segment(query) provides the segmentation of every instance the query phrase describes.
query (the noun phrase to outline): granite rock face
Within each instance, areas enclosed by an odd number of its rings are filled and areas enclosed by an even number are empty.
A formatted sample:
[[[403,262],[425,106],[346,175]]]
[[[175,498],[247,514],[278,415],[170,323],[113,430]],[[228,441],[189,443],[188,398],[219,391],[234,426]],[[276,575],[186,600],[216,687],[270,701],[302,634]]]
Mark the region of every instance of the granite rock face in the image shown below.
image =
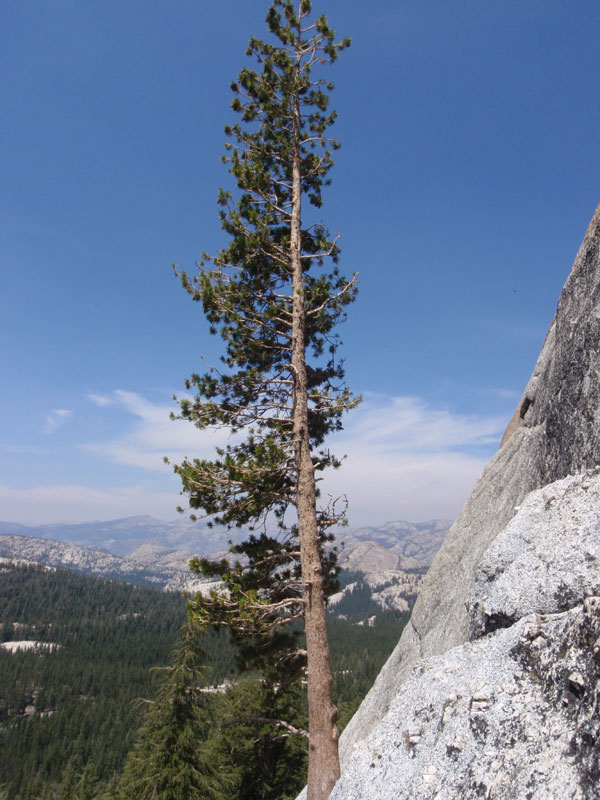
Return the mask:
[[[366,798],[373,800],[416,798],[587,798],[598,797],[598,702],[600,644],[595,626],[599,614],[600,574],[599,475],[595,468],[600,464],[600,210],[598,206],[559,300],[558,308],[533,373],[497,454],[489,462],[428,572],[414,608],[412,620],[370,692],[341,738],[342,777],[331,798]],[[445,734],[443,693],[457,697],[456,735],[466,740],[459,750]],[[472,727],[473,703],[485,722]],[[541,631],[530,642],[526,634],[532,625]],[[368,773],[360,783],[358,763]],[[414,739],[422,728],[411,749],[402,736]],[[378,746],[382,758],[372,756]]]
[[[600,597],[590,597],[582,604],[559,614],[526,616],[510,627],[453,649],[440,656],[420,660],[395,695],[386,714],[367,739],[358,745],[331,796],[331,800],[394,800],[401,798],[416,800],[466,800],[531,798],[535,800],[589,800],[599,796],[600,678]]]
[[[501,627],[507,627],[532,612],[547,614],[570,608],[593,595],[600,596],[600,468],[557,481],[529,494],[513,518],[488,549],[476,569],[473,593],[469,605],[472,640]]]
[[[386,800],[390,798],[457,800],[533,798],[543,800],[589,800],[600,795],[600,471],[595,470],[560,480],[528,495],[507,527],[496,538],[479,562],[468,604],[471,640],[440,655],[417,660],[368,738],[357,744],[331,800]]]

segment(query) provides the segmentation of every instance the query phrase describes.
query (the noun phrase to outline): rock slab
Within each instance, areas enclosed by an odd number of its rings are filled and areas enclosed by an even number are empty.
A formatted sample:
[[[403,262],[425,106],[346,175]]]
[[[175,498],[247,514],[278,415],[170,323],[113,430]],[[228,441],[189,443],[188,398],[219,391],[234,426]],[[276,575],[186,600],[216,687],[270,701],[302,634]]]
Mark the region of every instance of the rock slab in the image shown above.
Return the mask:
[[[428,572],[408,626],[399,643],[341,739],[342,777],[331,798],[376,800],[492,798],[516,800],[534,798],[591,800],[600,797],[598,762],[600,747],[598,692],[600,648],[598,621],[600,614],[598,505],[600,450],[600,205],[593,218],[566,283],[537,364],[497,454],[489,462]]]
[[[569,611],[550,615],[528,615],[512,626],[418,663],[393,699],[384,717],[366,740],[360,743],[331,796],[331,800],[397,800],[405,797],[414,800],[479,800],[484,797],[499,800],[590,800],[599,796],[600,768],[598,742],[600,734],[600,597],[592,597]],[[598,644],[594,650],[588,643],[590,639]]]

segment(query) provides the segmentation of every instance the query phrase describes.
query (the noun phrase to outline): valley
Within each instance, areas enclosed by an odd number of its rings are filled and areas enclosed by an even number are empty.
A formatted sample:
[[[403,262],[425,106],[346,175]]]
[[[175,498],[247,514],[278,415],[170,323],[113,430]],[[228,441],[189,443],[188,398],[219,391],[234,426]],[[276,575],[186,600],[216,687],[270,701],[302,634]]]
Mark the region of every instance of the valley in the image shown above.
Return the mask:
[[[202,555],[215,559],[227,556],[227,541],[241,541],[246,532],[242,530],[228,531],[210,528],[202,522],[194,523],[186,519],[164,522],[144,515],[106,522],[93,522],[76,525],[50,525],[29,527],[0,521],[0,557],[37,563],[164,590],[189,593],[207,590],[207,583],[190,572],[188,564],[193,555]],[[340,567],[348,571],[364,573],[373,592],[378,593],[381,607],[407,611],[409,597],[414,599],[419,582],[418,574],[426,571],[451,525],[448,520],[434,520],[418,523],[396,521],[377,527],[366,527],[341,531],[338,542]]]
[[[192,576],[187,565],[193,549],[190,531],[136,517],[127,525],[123,522],[29,529],[3,524],[0,541],[0,734],[3,744],[0,760],[0,787],[4,784],[7,800],[42,800],[53,797],[69,800],[84,796],[110,798],[139,727],[140,697],[150,701],[155,690],[152,668],[165,666],[185,620],[184,591],[191,592],[211,586]],[[340,591],[331,597],[328,614],[335,696],[342,727],[348,722],[398,639],[408,619],[423,574],[449,525],[437,521],[415,525],[400,523],[345,532],[341,553]],[[237,685],[235,652],[225,634],[209,633],[202,639],[207,658],[206,686]],[[223,541],[211,536],[200,540],[202,548],[218,547]],[[29,533],[62,535],[63,541]],[[123,555],[99,548],[108,544]],[[94,548],[75,542],[95,543]]]

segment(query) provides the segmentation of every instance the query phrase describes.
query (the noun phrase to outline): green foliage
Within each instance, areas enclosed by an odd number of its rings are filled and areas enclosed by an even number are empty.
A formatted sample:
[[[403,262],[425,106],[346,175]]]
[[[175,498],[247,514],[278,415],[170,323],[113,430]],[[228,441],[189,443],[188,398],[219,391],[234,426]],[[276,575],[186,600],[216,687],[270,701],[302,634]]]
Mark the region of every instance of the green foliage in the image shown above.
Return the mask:
[[[199,631],[187,624],[182,640],[174,653],[171,665],[157,670],[160,677],[155,700],[147,702],[138,740],[126,763],[118,794],[122,800],[209,800],[220,797],[222,772],[208,741],[211,730],[211,710],[210,695],[202,691],[206,676],[206,655],[201,647]]]
[[[304,18],[310,11],[310,3],[301,3],[298,16],[291,1],[275,0],[268,11],[267,24],[273,40],[268,43],[252,37],[247,52],[258,61],[258,69],[245,68],[231,87],[235,97],[231,105],[241,120],[227,127],[226,162],[239,190],[237,197],[222,189],[219,194],[221,225],[232,240],[216,257],[204,256],[196,276],[181,272],[182,285],[201,304],[214,333],[219,332],[226,346],[221,369],[212,368],[203,375],[193,374],[185,386],[196,391],[196,397],[180,399],[181,416],[201,428],[225,426],[233,431],[246,430],[246,439],[219,449],[215,461],[192,459],[175,466],[192,507],[228,526],[254,524],[272,511],[283,525],[287,507],[296,503],[296,481],[293,432],[293,404],[295,376],[291,367],[293,289],[290,259],[293,151],[300,153],[303,192],[317,208],[332,164],[331,150],[339,145],[325,135],[337,116],[328,110],[330,83],[312,76],[313,68],[333,63],[349,41],[336,42],[324,16],[309,26]],[[346,305],[355,298],[355,280],[346,281],[337,269],[339,246],[321,223],[314,223],[301,230],[306,349],[316,359],[308,368],[309,422],[311,447],[319,448],[328,433],[341,427],[341,414],[355,403],[343,382],[343,364],[335,358],[338,340],[333,327],[343,319]],[[314,456],[317,472],[340,463],[326,448]],[[340,518],[330,506],[320,513],[323,528]],[[322,269],[328,259],[334,263],[329,271]],[[298,127],[293,119],[296,106],[299,112]]]
[[[135,698],[155,699],[156,684],[173,677],[173,671],[150,668],[167,664],[184,615],[184,603],[180,597],[62,571],[47,571],[35,568],[3,567],[0,582],[0,619],[5,640],[32,639],[71,644],[51,653],[21,653],[13,655],[0,651],[0,774],[7,800],[79,800],[84,791],[97,800],[114,800],[118,797],[117,778],[134,741],[143,741],[140,720],[147,728],[148,720],[143,708],[154,709],[157,705],[135,702]],[[199,724],[193,743],[200,756],[211,752],[213,763],[219,766],[218,800],[238,800],[251,797],[294,798],[303,781],[305,762],[305,739],[265,719],[285,721],[300,729],[306,728],[306,699],[295,684],[275,688],[254,672],[242,678],[232,678],[237,653],[226,634],[208,631],[193,645],[208,652],[208,665],[198,667],[193,693],[202,682],[219,683],[228,675],[232,685],[226,695],[202,693],[200,706],[209,716],[212,725]],[[372,612],[370,607],[345,608],[350,617],[345,621],[332,618],[328,621],[335,695],[342,728],[357,707],[400,635],[406,617],[380,613],[373,627],[355,624]],[[341,583],[355,582],[360,574],[340,573]],[[37,710],[30,718],[22,715],[29,704]],[[302,635],[295,634],[295,646],[303,648]]]
[[[291,730],[303,730],[306,726],[306,712],[303,694],[298,687],[275,687],[262,679],[257,673],[239,679],[222,699],[219,711],[219,723],[215,736],[216,748],[223,771],[231,779],[231,785],[223,800],[291,800],[296,797],[305,782],[306,754],[306,739]]]
[[[377,615],[370,625],[366,620],[367,613],[361,612],[352,619],[343,620],[337,619],[328,621],[328,632],[331,650],[332,668],[334,683],[334,698],[339,710],[339,726],[341,731],[346,726],[372,685],[388,657],[396,645],[411,614],[388,611],[382,612],[379,608]]]
[[[3,566],[0,578],[0,621],[5,640],[30,640],[61,645],[58,649],[11,653],[0,649],[0,782],[5,781],[9,800],[39,800],[47,789],[62,786],[60,796],[66,800],[96,791],[121,769],[125,755],[132,745],[140,718],[132,700],[150,694],[149,668],[166,662],[186,613],[182,597],[64,571],[27,567]]]
[[[297,542],[292,534],[277,539],[264,533],[260,535],[251,534],[247,540],[230,548],[231,552],[240,558],[232,564],[226,560],[216,562],[205,559],[193,559],[190,566],[193,570],[210,577],[219,577],[224,583],[224,590],[211,592],[209,598],[199,594],[188,604],[192,615],[202,626],[228,629],[237,648],[239,670],[258,669],[273,683],[288,683],[299,678],[304,667],[304,651],[298,644],[301,628],[293,623],[302,619],[302,587]],[[322,560],[326,593],[330,594],[338,589],[337,549],[331,547],[322,553]],[[331,537],[323,534],[323,544]]]

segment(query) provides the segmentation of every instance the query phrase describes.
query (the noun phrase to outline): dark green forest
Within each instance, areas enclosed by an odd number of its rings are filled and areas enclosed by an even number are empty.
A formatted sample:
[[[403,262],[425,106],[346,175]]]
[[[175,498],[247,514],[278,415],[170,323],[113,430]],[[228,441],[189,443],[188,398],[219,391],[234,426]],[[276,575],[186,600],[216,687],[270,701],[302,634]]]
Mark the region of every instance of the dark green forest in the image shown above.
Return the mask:
[[[60,647],[12,652],[0,648],[0,784],[7,800],[78,800],[117,797],[125,762],[136,741],[141,723],[148,724],[148,705],[161,690],[164,669],[153,669],[170,664],[186,619],[185,598],[147,588],[46,568],[3,565],[0,572],[0,642],[31,640]],[[243,798],[242,786],[250,784],[240,765],[253,759],[265,765],[276,763],[284,741],[286,763],[297,767],[281,776],[291,796],[302,783],[304,771],[304,739],[274,741],[267,725],[245,719],[242,724],[220,727],[220,721],[254,713],[258,717],[266,705],[281,705],[281,713],[302,723],[306,713],[302,693],[261,698],[261,683],[256,675],[236,675],[235,653],[225,633],[202,633],[200,646],[204,654],[200,683],[214,687],[228,678],[231,686],[227,693],[206,693],[201,696],[211,733],[210,757],[232,765],[231,773],[215,796]],[[350,596],[337,606],[329,624],[336,697],[342,727],[347,723],[397,640],[406,619],[377,609],[371,602],[369,586],[360,582]],[[342,583],[355,582],[359,575],[342,574]],[[376,622],[370,627],[366,621],[378,611]]]
[[[0,615],[2,641],[32,640],[60,645],[57,649],[10,653],[0,649],[0,780],[8,789],[8,798],[39,798],[48,785],[60,785],[69,775],[85,771],[106,780],[121,768],[123,756],[131,747],[140,718],[133,699],[146,695],[150,687],[150,668],[166,662],[185,617],[185,604],[182,597],[60,570],[4,566],[0,574]]]

